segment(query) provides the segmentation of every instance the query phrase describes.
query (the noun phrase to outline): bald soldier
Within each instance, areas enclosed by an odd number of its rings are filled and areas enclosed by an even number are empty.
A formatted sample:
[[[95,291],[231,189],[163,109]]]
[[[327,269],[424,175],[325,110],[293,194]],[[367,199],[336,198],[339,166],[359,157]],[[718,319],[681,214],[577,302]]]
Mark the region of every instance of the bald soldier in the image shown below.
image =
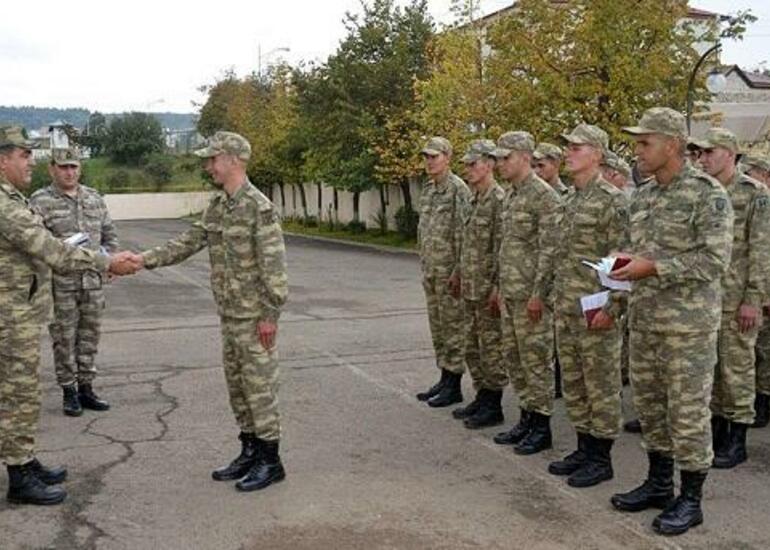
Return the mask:
[[[711,402],[714,456],[713,467],[726,469],[733,468],[747,459],[746,440],[748,427],[754,422],[754,405],[756,385],[755,348],[759,327],[762,321],[762,307],[767,297],[767,280],[770,267],[770,195],[764,185],[737,170],[738,141],[733,133],[723,128],[711,128],[703,139],[692,141],[701,150],[700,161],[704,171],[716,179],[725,187],[730,198],[734,214],[732,255],[729,268],[722,280],[722,316],[718,339],[718,358]]]
[[[651,508],[665,509],[653,520],[653,528],[660,534],[677,535],[703,522],[701,503],[703,485],[713,458],[709,409],[714,367],[717,362],[717,334],[721,318],[721,281],[731,261],[733,213],[729,197],[719,182],[685,161],[687,134],[685,116],[671,109],[658,107],[645,111],[638,125],[623,130],[633,136],[640,169],[655,178],[636,191],[630,209],[629,264],[611,273],[612,278],[633,281],[629,313],[630,343],[630,371],[635,407],[640,419],[643,441],[649,463],[648,477],[638,488],[611,497],[613,507],[625,511],[639,511]],[[673,477],[675,460],[681,471],[681,494],[675,499]]]
[[[63,467],[46,468],[35,456],[37,426],[40,414],[41,391],[39,377],[41,326],[49,319],[51,311],[51,268],[61,272],[76,272],[89,269],[104,273],[108,268],[115,274],[133,273],[138,267],[135,257],[129,252],[112,257],[71,246],[52,236],[21,192],[30,185],[33,162],[31,151],[32,143],[26,140],[20,127],[0,127],[0,406],[0,460],[6,464],[9,480],[7,498],[9,502],[25,504],[58,504],[66,498],[66,491],[57,485],[66,480],[67,472]]]

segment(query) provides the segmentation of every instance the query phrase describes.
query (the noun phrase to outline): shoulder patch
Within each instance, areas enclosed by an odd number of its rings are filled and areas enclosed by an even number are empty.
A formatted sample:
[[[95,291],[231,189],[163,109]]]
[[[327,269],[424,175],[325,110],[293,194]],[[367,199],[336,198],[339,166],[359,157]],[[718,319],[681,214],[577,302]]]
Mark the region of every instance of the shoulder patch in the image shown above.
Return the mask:
[[[759,210],[764,210],[767,208],[768,204],[768,197],[765,195],[761,195],[756,201],[756,208]]]
[[[726,210],[727,204],[727,199],[720,197],[719,197],[715,199],[714,203],[714,207],[717,212],[723,212]]]

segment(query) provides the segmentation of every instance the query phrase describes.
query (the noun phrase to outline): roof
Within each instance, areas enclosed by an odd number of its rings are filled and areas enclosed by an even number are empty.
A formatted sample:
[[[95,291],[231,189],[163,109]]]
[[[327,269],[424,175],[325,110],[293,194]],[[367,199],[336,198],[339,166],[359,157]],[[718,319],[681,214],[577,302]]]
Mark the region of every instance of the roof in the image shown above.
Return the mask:
[[[742,69],[737,65],[733,65],[724,68],[723,73],[725,77],[726,77],[734,73],[738,75],[746,84],[749,88],[756,89],[770,89],[770,75],[754,72],[746,71]]]

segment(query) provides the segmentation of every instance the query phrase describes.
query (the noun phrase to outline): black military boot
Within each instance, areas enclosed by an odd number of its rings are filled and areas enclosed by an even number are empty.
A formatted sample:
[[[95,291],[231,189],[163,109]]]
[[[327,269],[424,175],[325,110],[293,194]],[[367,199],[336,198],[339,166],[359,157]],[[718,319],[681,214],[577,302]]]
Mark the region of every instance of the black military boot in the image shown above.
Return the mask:
[[[577,449],[562,459],[557,461],[551,462],[548,467],[548,472],[554,475],[564,476],[569,475],[576,471],[587,459],[587,448],[589,444],[590,435],[582,432],[577,432]]]
[[[753,428],[762,428],[767,426],[770,421],[770,396],[765,394],[757,393],[755,399],[755,408],[756,414],[754,423],[752,425]]]
[[[438,394],[446,383],[448,375],[451,374],[446,370],[441,368],[441,372],[439,381],[427,390],[423,392],[416,394],[416,398],[420,401],[426,401]]]
[[[715,454],[724,454],[729,444],[729,430],[730,424],[728,420],[724,417],[716,415],[712,415],[711,421],[712,433],[712,440],[713,450]]]
[[[80,403],[83,408],[98,411],[105,411],[110,409],[110,405],[105,401],[100,399],[94,392],[90,383],[79,384],[78,392],[78,396]]]
[[[521,455],[529,455],[537,453],[552,447],[552,436],[550,428],[550,417],[536,412],[531,412],[531,428],[528,434],[514,448],[515,453]]]
[[[567,482],[570,486],[580,488],[593,486],[607,480],[612,479],[614,474],[611,459],[611,451],[614,441],[611,439],[597,438],[589,435],[589,444],[587,452],[587,460],[574,472],[568,477]]]
[[[633,433],[641,433],[642,429],[641,424],[638,418],[624,423],[623,427],[626,432]]]
[[[473,401],[466,406],[457,408],[452,411],[452,416],[457,419],[465,419],[472,416],[478,412],[486,398],[487,390],[482,388],[478,390],[477,394]]]
[[[479,429],[498,425],[504,422],[504,418],[501,403],[503,390],[485,390],[484,397],[478,411],[473,415],[465,419],[464,424],[466,428],[473,429]]]
[[[531,418],[531,413],[521,407],[519,422],[512,427],[509,431],[499,433],[492,438],[494,442],[501,445],[513,445],[519,443],[529,433],[531,426],[530,422]]]
[[[72,385],[62,386],[63,394],[63,411],[65,415],[72,416],[81,416],[83,413],[83,409],[79,400],[77,389],[73,383]]]
[[[718,452],[715,451],[715,455],[713,460],[712,467],[719,469],[730,469],[747,460],[746,438],[749,425],[735,422],[729,422],[729,435],[727,445]]]
[[[48,486],[36,476],[30,462],[23,465],[8,465],[7,468],[9,479],[9,484],[7,498],[9,502],[21,504],[48,505],[58,504],[66,498],[66,491],[60,487],[56,486]]]
[[[707,476],[707,471],[694,472],[688,471],[681,471],[681,495],[660,514],[654,519],[652,524],[654,529],[658,534],[667,535],[678,535],[686,532],[690,528],[703,523],[703,516],[701,507],[702,487]]]
[[[48,468],[43,465],[35,458],[28,465],[33,474],[46,485],[56,485],[65,481],[67,476],[67,470],[63,467],[56,467]]]
[[[636,512],[652,508],[665,509],[674,498],[674,486],[673,481],[674,463],[673,458],[663,456],[658,452],[648,452],[649,467],[647,478],[642,485],[628,492],[615,494],[611,497],[610,501],[615,508],[622,511]]]
[[[259,458],[244,477],[235,484],[238,491],[251,491],[263,489],[272,484],[280,481],[285,478],[285,472],[278,453],[279,449],[279,441],[267,441],[256,438],[257,443],[259,447]]]
[[[456,403],[462,402],[463,398],[461,388],[461,384],[462,374],[457,374],[448,372],[446,381],[440,392],[426,401],[430,407],[439,408],[446,407]]]
[[[241,432],[238,437],[241,442],[241,453],[229,464],[212,472],[212,479],[219,481],[229,481],[239,479],[246,475],[251,468],[257,461],[259,457],[259,448],[256,436],[252,433]]]

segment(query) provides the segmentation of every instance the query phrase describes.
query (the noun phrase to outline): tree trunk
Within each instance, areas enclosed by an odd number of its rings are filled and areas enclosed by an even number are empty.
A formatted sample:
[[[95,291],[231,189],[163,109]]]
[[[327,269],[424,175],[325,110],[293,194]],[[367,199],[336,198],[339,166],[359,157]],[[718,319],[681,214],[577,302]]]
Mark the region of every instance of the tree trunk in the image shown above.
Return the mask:
[[[281,206],[284,216],[286,215],[286,199],[284,185],[285,184],[282,183],[278,184],[280,193],[281,201]]]
[[[296,184],[299,190],[301,204],[303,212],[303,220],[307,222],[308,216],[308,212],[306,192],[302,183],[298,183],[300,184]]]
[[[322,185],[319,181],[317,184],[317,196],[318,216],[319,224],[323,217],[323,194]]]
[[[353,193],[353,220],[359,223],[360,219],[359,208],[360,192],[355,190]]]
[[[404,200],[404,205],[407,210],[413,210],[413,206],[412,202],[410,180],[404,180],[399,183],[401,189]]]
[[[335,227],[337,225],[339,218],[339,200],[338,191],[336,187],[333,190],[333,206],[334,214],[333,212],[334,219],[332,223]]]
[[[388,229],[387,210],[387,200],[385,190],[386,192],[385,184],[379,184],[380,208],[380,230],[382,234],[386,233]]]

